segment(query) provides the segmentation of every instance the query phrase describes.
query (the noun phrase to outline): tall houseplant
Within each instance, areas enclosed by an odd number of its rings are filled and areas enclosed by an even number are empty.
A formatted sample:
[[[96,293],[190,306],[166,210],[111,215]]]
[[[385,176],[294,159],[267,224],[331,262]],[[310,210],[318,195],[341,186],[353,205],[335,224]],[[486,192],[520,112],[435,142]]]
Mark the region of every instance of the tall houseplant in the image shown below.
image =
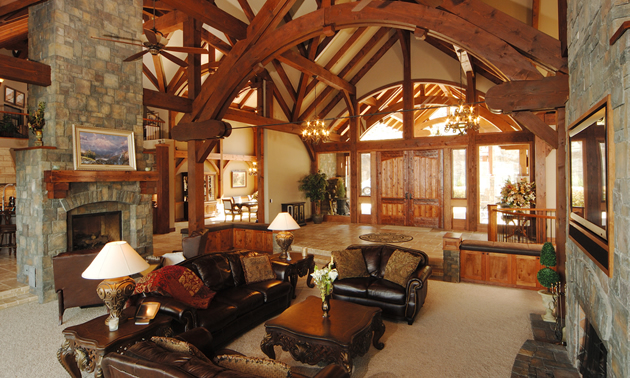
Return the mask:
[[[318,171],[318,172],[307,175],[298,181],[299,184],[298,189],[303,192],[304,192],[307,199],[311,200],[315,207],[315,214],[312,216],[313,222],[317,224],[323,222],[323,215],[321,211],[321,201],[326,198],[327,182],[325,173]]]
[[[540,262],[544,267],[538,271],[537,276],[538,282],[547,289],[543,290],[540,290],[539,293],[542,297],[546,312],[543,316],[543,320],[549,322],[555,322],[556,320],[552,313],[555,309],[553,294],[549,290],[552,286],[560,281],[560,275],[554,270],[550,268],[556,266],[557,260],[555,250],[552,244],[548,242],[543,244],[540,256]]]

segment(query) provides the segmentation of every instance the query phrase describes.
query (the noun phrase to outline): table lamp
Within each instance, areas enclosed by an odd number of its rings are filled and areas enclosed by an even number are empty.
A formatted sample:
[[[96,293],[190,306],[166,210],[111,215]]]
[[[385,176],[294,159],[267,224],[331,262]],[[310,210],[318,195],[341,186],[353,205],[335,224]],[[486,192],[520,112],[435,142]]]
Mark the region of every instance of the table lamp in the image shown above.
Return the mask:
[[[281,250],[280,258],[290,260],[290,256],[287,252],[293,241],[294,235],[289,231],[299,229],[300,227],[291,215],[287,212],[280,212],[268,227],[269,230],[276,231],[281,231],[276,235],[276,240]]]
[[[120,318],[125,302],[135,289],[135,281],[128,276],[144,271],[150,265],[125,241],[114,241],[106,244],[92,262],[82,274],[82,277],[88,279],[104,279],[97,287],[97,292],[99,296],[105,303],[109,310],[109,314],[104,323],[109,326],[110,331],[117,331],[118,325],[126,320],[125,318]]]

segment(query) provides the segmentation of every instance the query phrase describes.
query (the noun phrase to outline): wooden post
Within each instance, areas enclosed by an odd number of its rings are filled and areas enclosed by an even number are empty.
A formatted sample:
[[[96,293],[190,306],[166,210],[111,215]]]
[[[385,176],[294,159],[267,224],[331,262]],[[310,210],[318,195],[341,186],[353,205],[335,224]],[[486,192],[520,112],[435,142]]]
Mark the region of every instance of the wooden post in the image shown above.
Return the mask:
[[[467,160],[467,230],[476,232],[477,228],[479,209],[478,211],[478,160],[479,162],[478,153],[478,147],[476,142],[477,132],[469,131],[468,133]]]
[[[498,206],[495,204],[488,204],[489,223],[488,228],[488,237],[487,235],[488,241],[497,241],[497,211],[496,211]]]
[[[557,205],[556,214],[556,250],[558,259],[557,263],[558,271],[562,278],[566,280],[566,269],[565,265],[566,261],[566,239],[568,227],[568,220],[567,205],[568,201],[567,174],[568,174],[566,165],[567,155],[567,134],[565,120],[565,108],[557,108],[557,115],[558,146],[556,160],[557,167],[556,172],[556,201]]]
[[[399,30],[400,36],[400,41],[403,54],[403,110],[405,110],[402,115],[403,117],[403,140],[412,139],[414,136],[414,112],[409,110],[414,108],[413,84],[411,78],[411,57],[410,32],[405,30]]]
[[[156,163],[158,172],[157,195],[157,212],[156,219],[152,220],[157,223],[155,230],[157,234],[165,234],[170,232],[169,221],[169,200],[170,196],[169,187],[170,180],[169,173],[169,147],[165,144],[158,144],[156,147]]]
[[[443,208],[444,214],[444,226],[443,226],[445,230],[453,230],[453,216],[451,200],[453,191],[452,180],[453,175],[452,168],[452,148],[443,148],[444,167],[443,173],[444,189],[443,195],[444,197],[444,204]]]
[[[534,164],[535,170],[534,175],[536,186],[536,202],[535,207],[541,209],[547,208],[546,199],[546,193],[547,189],[546,180],[546,159],[549,149],[548,145],[540,138],[536,136],[534,143],[535,155]],[[547,221],[543,218],[534,218],[536,223],[536,237],[538,244],[539,242],[546,240],[547,227],[546,229]],[[546,214],[538,214],[542,216]]]
[[[194,231],[198,231],[205,228],[204,217],[204,199],[203,195],[204,175],[204,167],[203,162],[198,162],[201,153],[200,149],[203,142],[194,140],[188,142],[188,198],[189,234]]]
[[[350,223],[358,223],[360,218],[358,214],[358,205],[360,185],[359,182],[359,166],[358,162],[359,158],[359,154],[357,148],[357,144],[359,137],[360,119],[358,116],[350,119],[350,189],[351,194],[350,203]],[[355,95],[350,95],[353,109],[359,109],[359,104]]]
[[[188,60],[189,64],[187,69],[188,77],[188,98],[194,100],[201,90],[201,54],[188,54]],[[183,44],[187,47],[201,47],[201,23],[190,16],[189,19],[183,23]]]

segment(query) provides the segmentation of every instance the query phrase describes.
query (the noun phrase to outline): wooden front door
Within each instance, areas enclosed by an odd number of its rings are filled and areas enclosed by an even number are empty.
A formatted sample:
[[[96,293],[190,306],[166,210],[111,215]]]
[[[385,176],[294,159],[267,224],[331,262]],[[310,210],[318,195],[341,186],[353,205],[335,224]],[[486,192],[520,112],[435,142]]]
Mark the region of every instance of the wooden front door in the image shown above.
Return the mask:
[[[406,151],[382,152],[378,154],[379,168],[379,188],[378,197],[379,209],[378,218],[380,224],[415,226],[443,228],[443,167],[442,150],[423,150],[419,151]]]

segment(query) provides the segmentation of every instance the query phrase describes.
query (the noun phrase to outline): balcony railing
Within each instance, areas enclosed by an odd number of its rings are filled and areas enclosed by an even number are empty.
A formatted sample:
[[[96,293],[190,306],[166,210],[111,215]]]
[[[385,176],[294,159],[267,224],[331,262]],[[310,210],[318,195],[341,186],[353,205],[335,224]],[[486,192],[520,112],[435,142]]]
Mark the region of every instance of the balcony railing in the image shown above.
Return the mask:
[[[547,242],[555,243],[555,232],[556,220],[555,209],[519,208],[503,208],[499,209],[497,204],[493,205],[488,205],[489,215],[488,240],[517,243],[534,243],[539,244]]]

